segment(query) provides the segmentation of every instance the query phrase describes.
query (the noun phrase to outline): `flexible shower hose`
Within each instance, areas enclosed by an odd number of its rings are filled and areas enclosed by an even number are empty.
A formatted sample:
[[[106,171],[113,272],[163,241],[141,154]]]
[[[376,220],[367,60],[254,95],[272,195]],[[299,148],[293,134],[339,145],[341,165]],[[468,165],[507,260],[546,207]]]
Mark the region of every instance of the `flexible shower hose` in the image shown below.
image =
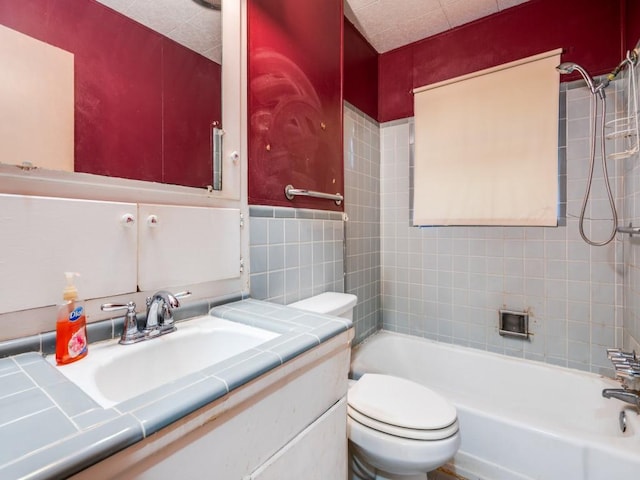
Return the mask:
[[[616,208],[610,185],[607,167],[605,151],[605,127],[606,105],[605,97],[603,92],[597,92],[592,94],[590,105],[591,109],[591,135],[590,164],[587,185],[582,205],[579,221],[579,232],[583,240],[590,245],[595,246],[604,246],[611,242],[615,237],[618,220]],[[597,104],[595,99],[596,95],[601,98],[602,108],[600,127],[601,141],[601,156],[603,173],[605,186],[612,214],[612,227],[610,235],[606,240],[599,242],[594,241],[588,238],[584,231],[584,226],[585,214],[592,184],[595,160],[596,140]]]

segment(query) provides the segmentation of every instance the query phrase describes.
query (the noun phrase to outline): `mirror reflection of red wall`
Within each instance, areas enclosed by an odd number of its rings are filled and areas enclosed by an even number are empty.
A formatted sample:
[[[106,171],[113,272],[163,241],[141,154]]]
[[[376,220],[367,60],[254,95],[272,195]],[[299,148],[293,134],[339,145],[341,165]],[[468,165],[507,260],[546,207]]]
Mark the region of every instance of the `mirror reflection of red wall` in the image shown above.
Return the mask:
[[[117,177],[202,187],[212,184],[212,169],[210,139],[210,125],[221,118],[221,66],[93,0],[0,0],[0,24],[73,53],[75,61],[75,171]]]

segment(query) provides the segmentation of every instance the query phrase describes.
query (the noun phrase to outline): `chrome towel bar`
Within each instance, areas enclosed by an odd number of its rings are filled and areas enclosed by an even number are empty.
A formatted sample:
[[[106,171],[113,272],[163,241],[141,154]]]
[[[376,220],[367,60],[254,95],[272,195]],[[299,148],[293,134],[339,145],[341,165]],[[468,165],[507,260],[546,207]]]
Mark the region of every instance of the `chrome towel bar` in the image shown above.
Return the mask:
[[[337,205],[341,205],[344,198],[340,193],[332,194],[310,190],[304,189],[296,189],[291,185],[287,185],[284,190],[285,195],[288,200],[293,200],[295,196],[303,196],[333,200]]]
[[[616,231],[619,233],[628,234],[631,236],[640,234],[640,227],[633,227],[630,223],[628,227],[617,226]]]

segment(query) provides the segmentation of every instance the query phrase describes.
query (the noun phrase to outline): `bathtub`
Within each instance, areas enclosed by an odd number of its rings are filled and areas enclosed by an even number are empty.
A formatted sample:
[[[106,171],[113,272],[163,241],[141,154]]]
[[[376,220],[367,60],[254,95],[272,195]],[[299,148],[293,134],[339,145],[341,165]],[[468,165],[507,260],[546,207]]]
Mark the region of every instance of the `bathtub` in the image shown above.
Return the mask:
[[[366,372],[392,374],[418,382],[447,397],[457,407],[462,441],[460,449],[446,469],[471,480],[615,480],[640,478],[640,418],[636,409],[618,400],[602,398],[602,388],[619,388],[619,382],[592,374],[405,335],[381,331],[353,349],[351,371],[354,379]],[[627,431],[623,434],[619,426],[619,415],[624,408],[627,421]]]

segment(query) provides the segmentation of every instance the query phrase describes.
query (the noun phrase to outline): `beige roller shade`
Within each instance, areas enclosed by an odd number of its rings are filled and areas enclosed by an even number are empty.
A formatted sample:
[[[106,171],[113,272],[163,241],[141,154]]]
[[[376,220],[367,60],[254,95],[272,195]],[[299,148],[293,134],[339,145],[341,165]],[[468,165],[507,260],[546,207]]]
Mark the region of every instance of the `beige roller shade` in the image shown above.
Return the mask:
[[[559,75],[555,68],[560,63],[560,49],[414,90],[415,132],[414,225],[524,225],[557,226],[558,174]]]
[[[74,58],[73,54],[8,28],[0,25],[0,162],[19,165],[28,162],[40,168],[74,171]]]

